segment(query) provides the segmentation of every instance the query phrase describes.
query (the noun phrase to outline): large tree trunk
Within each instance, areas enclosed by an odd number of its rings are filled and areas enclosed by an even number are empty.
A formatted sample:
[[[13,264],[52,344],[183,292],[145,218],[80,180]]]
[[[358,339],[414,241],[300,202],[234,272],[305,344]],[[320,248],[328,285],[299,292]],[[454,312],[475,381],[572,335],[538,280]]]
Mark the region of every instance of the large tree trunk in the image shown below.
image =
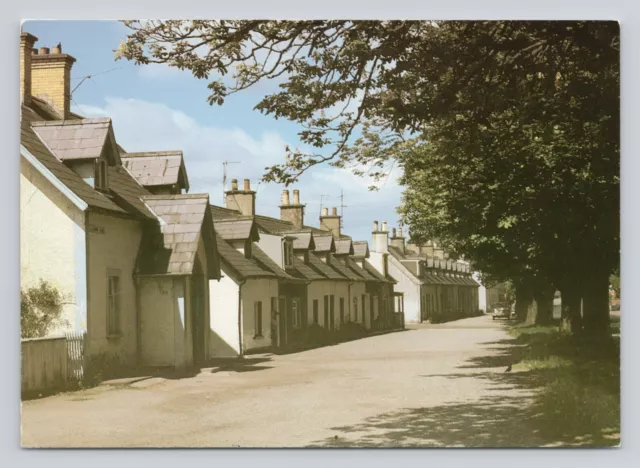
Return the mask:
[[[571,333],[574,335],[581,335],[583,330],[581,305],[582,299],[579,289],[575,286],[567,286],[561,289],[562,313],[562,328],[566,331]]]
[[[515,290],[515,308],[516,318],[520,321],[526,321],[530,306],[533,300],[533,294],[531,285],[528,281],[524,281],[517,284]]]
[[[536,305],[536,313],[534,321],[535,325],[547,325],[553,322],[553,303],[555,288],[549,284],[545,284],[538,288],[534,293],[534,302]]]
[[[585,282],[585,286],[583,294],[584,299],[583,308],[583,320],[584,332],[592,337],[607,337],[610,335],[609,318],[609,276],[607,272],[598,271],[591,274]]]

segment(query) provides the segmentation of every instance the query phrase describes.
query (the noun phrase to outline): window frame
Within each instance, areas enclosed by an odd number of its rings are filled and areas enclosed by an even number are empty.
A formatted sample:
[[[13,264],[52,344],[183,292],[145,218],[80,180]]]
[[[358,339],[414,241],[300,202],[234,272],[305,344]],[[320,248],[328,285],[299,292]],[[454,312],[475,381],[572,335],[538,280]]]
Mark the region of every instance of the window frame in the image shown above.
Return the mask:
[[[263,326],[262,301],[254,301],[254,338],[260,338],[264,337],[263,332]]]
[[[107,338],[118,338],[123,335],[122,326],[122,309],[121,298],[122,294],[121,271],[113,269],[107,269],[106,298],[106,334]],[[112,280],[114,280],[115,285],[112,289]]]
[[[291,304],[292,326],[295,328],[302,328],[302,320],[300,303],[299,298],[295,297],[291,299]]]
[[[353,297],[353,302],[354,320],[356,322],[358,322],[358,297],[356,296],[357,297]]]
[[[316,325],[320,324],[319,323],[319,301],[318,299],[314,299],[312,303],[313,323]]]
[[[96,160],[94,170],[94,189],[102,191],[108,191],[108,180],[107,176],[108,170],[108,162],[104,158],[100,158]]]

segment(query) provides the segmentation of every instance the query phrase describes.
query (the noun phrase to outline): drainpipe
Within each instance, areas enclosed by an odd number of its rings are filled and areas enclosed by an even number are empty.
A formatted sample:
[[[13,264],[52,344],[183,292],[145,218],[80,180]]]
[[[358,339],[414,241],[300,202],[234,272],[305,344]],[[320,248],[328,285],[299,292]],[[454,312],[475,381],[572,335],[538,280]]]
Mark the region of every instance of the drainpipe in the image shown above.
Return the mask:
[[[238,322],[239,344],[239,358],[243,358],[243,331],[242,308],[242,288],[246,281],[246,278],[239,283],[238,292]]]
[[[141,367],[142,359],[142,345],[141,341],[142,337],[141,328],[141,308],[140,285],[141,279],[134,272],[133,277],[135,288],[136,317],[136,364],[138,368]]]

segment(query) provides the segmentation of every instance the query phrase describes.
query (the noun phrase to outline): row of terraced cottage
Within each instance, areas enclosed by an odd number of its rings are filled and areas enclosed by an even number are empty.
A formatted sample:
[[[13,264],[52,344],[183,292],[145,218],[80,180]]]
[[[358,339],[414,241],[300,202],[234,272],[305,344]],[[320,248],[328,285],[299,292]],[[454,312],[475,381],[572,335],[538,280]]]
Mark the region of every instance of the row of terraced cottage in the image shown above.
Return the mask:
[[[365,240],[354,240],[341,231],[340,215],[323,209],[317,228],[305,224],[305,207],[297,190],[283,191],[279,219],[256,214],[256,194],[246,179],[241,189],[235,179],[226,195],[226,207],[213,206],[207,193],[191,194],[185,160],[181,151],[128,152],[119,145],[110,118],[85,118],[70,111],[70,74],[75,59],[57,47],[34,49],[36,37],[22,32],[20,62],[22,103],[20,160],[21,218],[21,284],[24,289],[45,279],[65,295],[64,324],[52,333],[70,331],[85,333],[85,355],[114,359],[126,366],[180,367],[203,363],[212,358],[238,356],[259,350],[304,345],[315,329],[334,334],[347,327],[378,331],[404,327],[405,322],[435,321],[473,315],[478,311],[477,285],[467,263],[450,259],[437,245],[418,246],[405,242],[401,229],[388,234],[387,224],[374,222],[371,245]]]

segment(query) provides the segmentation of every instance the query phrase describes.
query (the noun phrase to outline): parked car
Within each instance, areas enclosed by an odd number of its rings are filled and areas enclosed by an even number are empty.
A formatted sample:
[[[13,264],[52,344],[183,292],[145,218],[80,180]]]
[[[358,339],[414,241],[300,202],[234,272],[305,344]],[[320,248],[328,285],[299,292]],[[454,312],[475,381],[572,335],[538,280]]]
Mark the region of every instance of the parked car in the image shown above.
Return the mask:
[[[507,303],[496,303],[493,305],[492,318],[494,321],[498,318],[510,319],[511,315],[511,306]]]

